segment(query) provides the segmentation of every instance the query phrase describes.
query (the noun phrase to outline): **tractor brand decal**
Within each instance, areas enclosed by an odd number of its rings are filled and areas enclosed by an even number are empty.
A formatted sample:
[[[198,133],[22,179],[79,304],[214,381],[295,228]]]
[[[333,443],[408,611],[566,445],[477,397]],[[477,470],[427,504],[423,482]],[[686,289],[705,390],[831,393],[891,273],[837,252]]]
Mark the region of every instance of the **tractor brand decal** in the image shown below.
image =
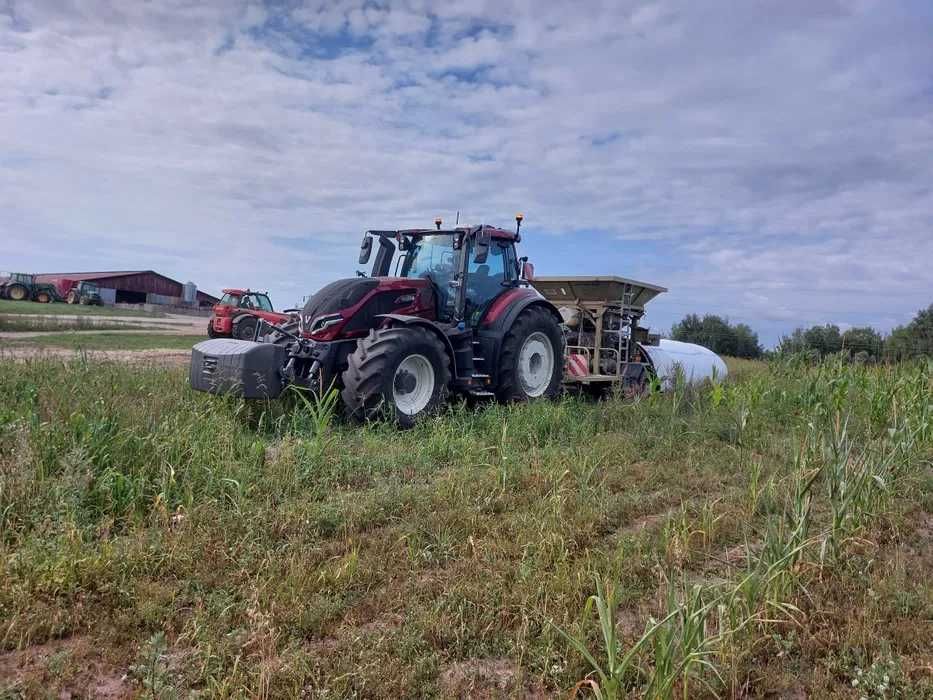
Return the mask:
[[[574,377],[586,377],[589,373],[588,361],[586,355],[580,354],[570,354],[567,359],[567,364],[566,369],[568,374]]]

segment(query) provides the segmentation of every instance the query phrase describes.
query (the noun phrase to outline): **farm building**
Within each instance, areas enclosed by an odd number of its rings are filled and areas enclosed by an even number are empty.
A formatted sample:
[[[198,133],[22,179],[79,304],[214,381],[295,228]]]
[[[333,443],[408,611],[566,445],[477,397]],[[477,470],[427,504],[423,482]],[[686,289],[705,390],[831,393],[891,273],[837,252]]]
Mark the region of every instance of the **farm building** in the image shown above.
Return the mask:
[[[193,283],[184,284],[151,270],[136,271],[65,272],[59,273],[44,273],[36,275],[36,281],[50,283],[61,286],[69,280],[73,282],[85,281],[94,282],[100,287],[101,297],[104,303],[158,304],[173,305],[192,305],[196,302],[198,306],[212,305],[219,301],[216,297],[197,290]]]

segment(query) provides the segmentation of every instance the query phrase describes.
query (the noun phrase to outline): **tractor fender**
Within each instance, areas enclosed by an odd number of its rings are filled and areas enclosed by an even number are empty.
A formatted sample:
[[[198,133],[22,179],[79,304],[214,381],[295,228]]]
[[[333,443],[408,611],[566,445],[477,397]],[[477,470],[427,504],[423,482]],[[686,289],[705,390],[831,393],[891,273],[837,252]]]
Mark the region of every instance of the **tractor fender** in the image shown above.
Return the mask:
[[[533,306],[539,306],[548,310],[558,323],[562,323],[562,318],[557,308],[534,291],[528,288],[519,287],[501,294],[490,306],[482,320],[482,326],[491,331],[497,331],[503,335],[508,331],[522,312]]]
[[[229,332],[234,338],[236,335],[238,324],[247,319],[255,320],[257,322],[261,321],[260,317],[247,311],[245,312],[239,313],[231,317]]]
[[[545,308],[555,319],[558,324],[562,324],[562,319],[556,307],[533,290],[525,287],[519,287],[507,291],[494,300],[481,321],[478,337],[482,345],[483,353],[487,360],[486,365],[488,373],[495,377],[499,376],[499,359],[504,339],[522,312],[533,307]]]
[[[398,324],[409,326],[420,326],[428,329],[441,339],[447,351],[451,364],[451,377],[457,377],[456,357],[452,343],[446,334],[433,322],[421,317],[399,314],[379,314],[376,318],[386,319]]]
[[[231,325],[234,326],[241,321],[246,318],[256,318],[256,315],[246,312],[242,313],[239,313],[231,317]]]

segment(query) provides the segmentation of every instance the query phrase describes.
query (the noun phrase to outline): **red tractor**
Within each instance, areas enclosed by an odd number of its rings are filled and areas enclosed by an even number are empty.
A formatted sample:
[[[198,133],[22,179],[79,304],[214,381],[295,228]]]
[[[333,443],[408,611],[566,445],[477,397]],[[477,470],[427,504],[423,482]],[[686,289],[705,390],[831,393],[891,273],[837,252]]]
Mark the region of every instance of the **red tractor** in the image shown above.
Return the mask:
[[[291,309],[285,312],[275,312],[267,293],[252,291],[248,289],[224,289],[222,299],[213,308],[213,313],[208,326],[208,334],[209,338],[231,337],[243,340],[255,340],[262,320],[272,325],[286,323],[292,319],[290,312],[297,312],[297,309]]]
[[[348,413],[363,420],[385,414],[402,427],[410,427],[420,419],[441,409],[450,393],[495,397],[503,401],[523,401],[553,397],[560,391],[564,364],[564,342],[558,309],[527,285],[534,268],[516,253],[522,218],[519,214],[515,232],[484,225],[443,229],[438,218],[435,229],[371,230],[364,235],[359,260],[361,266],[369,261],[375,242],[379,245],[371,274],[331,282],[311,297],[295,321],[274,327],[262,343],[231,340],[207,340],[193,347],[189,381],[194,389],[220,394],[229,392],[248,398],[274,398],[289,384],[320,391],[337,386]],[[388,276],[396,250],[400,255],[395,264],[395,276]]]

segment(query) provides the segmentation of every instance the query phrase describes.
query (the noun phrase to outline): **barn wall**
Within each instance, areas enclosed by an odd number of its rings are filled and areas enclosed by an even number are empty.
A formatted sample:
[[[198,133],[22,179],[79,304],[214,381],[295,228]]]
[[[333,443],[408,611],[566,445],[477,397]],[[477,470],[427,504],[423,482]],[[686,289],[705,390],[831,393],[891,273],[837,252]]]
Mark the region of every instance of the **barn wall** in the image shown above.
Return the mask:
[[[155,273],[144,273],[134,275],[115,277],[108,277],[94,280],[111,288],[131,292],[136,292],[146,294],[150,293],[173,297],[181,297],[183,292],[182,284]]]

